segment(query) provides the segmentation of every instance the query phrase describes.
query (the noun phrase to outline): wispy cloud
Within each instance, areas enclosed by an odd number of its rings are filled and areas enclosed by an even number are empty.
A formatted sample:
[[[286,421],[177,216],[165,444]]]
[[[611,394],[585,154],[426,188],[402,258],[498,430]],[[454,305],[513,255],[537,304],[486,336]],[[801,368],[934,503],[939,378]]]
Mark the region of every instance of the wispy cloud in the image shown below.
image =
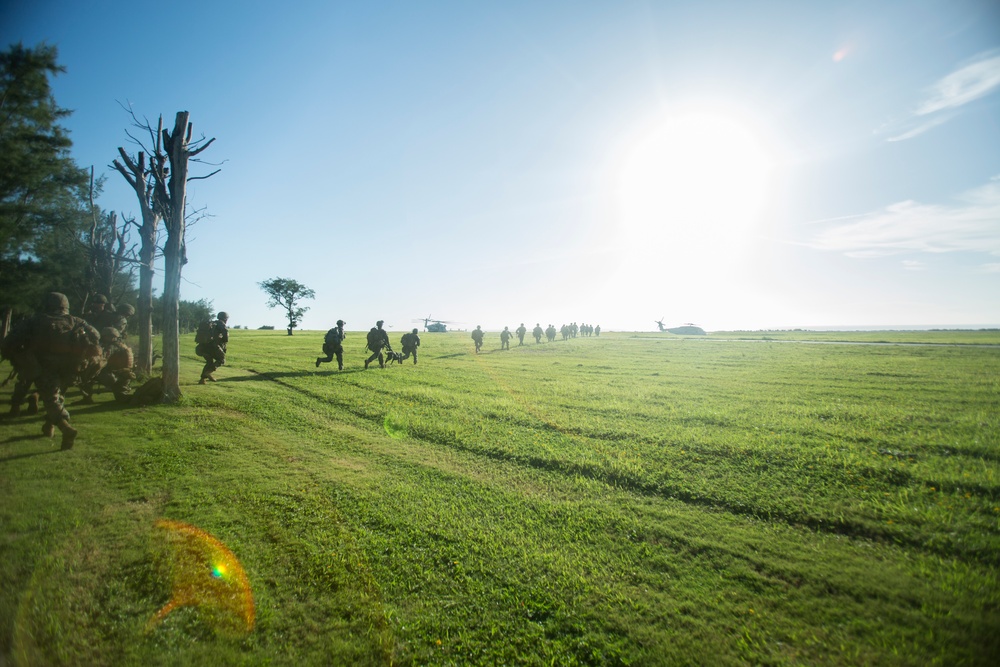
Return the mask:
[[[957,108],[983,96],[1000,86],[1000,54],[992,53],[979,55],[979,59],[946,76],[929,89],[929,95],[918,107],[915,113],[919,116],[923,116],[944,110]]]
[[[973,60],[939,80],[925,91],[924,98],[910,114],[901,122],[890,123],[885,130],[892,132],[893,136],[888,137],[886,141],[895,142],[914,138],[951,119],[959,108],[1000,88],[1000,55],[995,50],[982,53]]]
[[[924,262],[917,260],[904,260],[902,263],[905,269],[914,271],[923,270],[926,266]]]
[[[979,273],[1000,273],[1000,263],[987,263],[979,266]]]
[[[911,126],[900,134],[895,136],[889,137],[886,141],[893,142],[902,141],[916,137],[937,126],[942,124],[951,118],[951,114],[943,114],[915,124],[911,122]]]
[[[865,215],[851,223],[835,226],[822,231],[807,245],[824,250],[837,251],[856,258],[875,258],[907,252],[941,253],[962,251],[984,253],[1000,257],[1000,177],[994,177],[989,183],[964,193],[955,205],[929,205],[910,200],[896,203]]]

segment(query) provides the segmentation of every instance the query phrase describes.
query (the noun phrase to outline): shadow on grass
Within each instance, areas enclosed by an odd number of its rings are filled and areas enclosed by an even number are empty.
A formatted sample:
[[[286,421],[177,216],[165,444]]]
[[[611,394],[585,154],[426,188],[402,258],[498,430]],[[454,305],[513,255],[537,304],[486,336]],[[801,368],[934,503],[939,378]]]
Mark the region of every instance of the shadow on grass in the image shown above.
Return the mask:
[[[64,451],[56,447],[55,449],[48,449],[40,451],[24,453],[0,458],[0,464],[15,460],[50,454],[56,454]],[[33,439],[36,436],[32,436]]]
[[[341,376],[365,372],[365,369],[346,369],[342,371],[331,370],[327,371],[297,371],[277,372],[271,371],[261,372],[254,369],[248,368],[249,375],[244,375],[217,379],[217,383],[255,381],[279,381],[284,378],[319,377]]]

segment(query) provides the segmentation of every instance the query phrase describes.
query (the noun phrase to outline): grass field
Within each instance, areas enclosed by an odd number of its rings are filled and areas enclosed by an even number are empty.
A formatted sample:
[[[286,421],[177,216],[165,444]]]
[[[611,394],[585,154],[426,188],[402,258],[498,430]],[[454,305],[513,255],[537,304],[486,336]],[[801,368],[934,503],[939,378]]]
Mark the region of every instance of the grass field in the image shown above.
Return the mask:
[[[69,405],[81,436],[68,453],[40,435],[40,417],[6,419],[0,429],[0,664],[319,664],[713,664],[995,665],[1000,645],[1000,349],[961,343],[999,344],[1000,332],[919,332],[863,334],[735,333],[688,339],[656,334],[611,334],[500,351],[496,333],[476,356],[467,333],[424,334],[419,365],[362,371],[363,333],[348,334],[345,372],[313,367],[323,334],[234,331],[219,383],[197,386],[200,364],[186,341],[181,405],[123,409],[105,392],[91,406]],[[216,537],[239,559],[253,593],[254,627],[249,633],[225,586],[238,586],[172,542],[159,519],[183,522]],[[958,343],[959,345],[814,345],[778,342],[793,339]],[[194,602],[168,612],[157,625],[150,621],[170,600]]]

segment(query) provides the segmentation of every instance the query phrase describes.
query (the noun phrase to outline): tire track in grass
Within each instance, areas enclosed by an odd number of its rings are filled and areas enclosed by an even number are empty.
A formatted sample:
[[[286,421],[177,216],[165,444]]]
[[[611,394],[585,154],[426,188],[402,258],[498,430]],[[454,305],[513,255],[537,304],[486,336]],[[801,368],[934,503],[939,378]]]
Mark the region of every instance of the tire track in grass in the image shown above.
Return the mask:
[[[930,544],[920,535],[905,535],[882,526],[852,519],[824,517],[772,507],[767,508],[698,493],[681,484],[662,479],[654,482],[624,471],[610,470],[595,464],[519,454],[498,448],[488,449],[465,443],[454,434],[435,433],[419,427],[409,429],[408,437],[497,461],[512,463],[547,472],[554,472],[566,477],[578,476],[642,495],[676,500],[692,505],[759,520],[774,521],[823,533],[904,546],[922,552],[950,558],[969,559],[988,566],[1000,566],[1000,552],[985,547],[968,549],[958,556],[950,543],[938,540]],[[284,381],[275,374],[247,368],[255,376],[274,383],[310,399],[334,405],[380,429],[384,415],[375,415],[358,409],[358,402],[319,394]],[[572,440],[579,438],[571,430],[559,427],[522,399],[495,374],[484,367],[485,371],[501,389],[528,413],[553,430]],[[396,393],[383,389],[364,387],[368,391],[397,398]],[[483,362],[477,359],[477,363],[483,368]]]

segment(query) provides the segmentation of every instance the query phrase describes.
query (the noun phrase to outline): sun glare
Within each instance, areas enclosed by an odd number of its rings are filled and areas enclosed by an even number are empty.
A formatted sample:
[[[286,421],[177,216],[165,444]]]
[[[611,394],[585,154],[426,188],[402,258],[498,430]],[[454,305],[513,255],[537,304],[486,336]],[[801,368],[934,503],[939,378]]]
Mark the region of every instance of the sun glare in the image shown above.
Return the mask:
[[[685,256],[705,245],[718,249],[753,231],[766,201],[772,160],[757,137],[742,124],[729,117],[712,113],[690,113],[669,118],[639,138],[628,153],[619,172],[618,191],[622,231],[630,244],[639,242],[645,247]]]

